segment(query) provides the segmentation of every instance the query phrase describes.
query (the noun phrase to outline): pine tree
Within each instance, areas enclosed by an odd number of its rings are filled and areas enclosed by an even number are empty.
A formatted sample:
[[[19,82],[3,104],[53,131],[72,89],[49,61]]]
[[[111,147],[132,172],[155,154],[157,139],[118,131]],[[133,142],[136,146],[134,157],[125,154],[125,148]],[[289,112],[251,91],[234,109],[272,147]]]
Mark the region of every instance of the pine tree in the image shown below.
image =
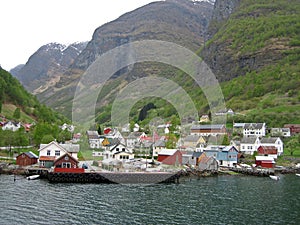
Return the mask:
[[[20,119],[21,114],[20,109],[21,108],[16,108],[14,112],[13,117],[16,119]]]

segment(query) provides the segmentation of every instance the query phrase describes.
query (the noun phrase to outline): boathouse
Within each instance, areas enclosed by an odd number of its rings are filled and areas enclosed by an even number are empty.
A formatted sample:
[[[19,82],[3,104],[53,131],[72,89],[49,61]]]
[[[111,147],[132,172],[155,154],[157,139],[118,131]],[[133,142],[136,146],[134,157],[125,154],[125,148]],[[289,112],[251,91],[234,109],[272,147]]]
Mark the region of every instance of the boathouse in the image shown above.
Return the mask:
[[[32,165],[38,163],[38,156],[33,153],[34,152],[28,151],[30,152],[26,152],[19,154],[16,158],[16,164],[20,166],[25,166]]]
[[[175,165],[181,165],[182,163],[182,154],[179,150],[175,149],[162,149],[158,154],[158,161],[164,163],[162,164]]]
[[[255,163],[257,167],[259,166],[265,168],[274,168],[275,166],[275,162],[273,157],[263,156],[256,156],[255,159]]]

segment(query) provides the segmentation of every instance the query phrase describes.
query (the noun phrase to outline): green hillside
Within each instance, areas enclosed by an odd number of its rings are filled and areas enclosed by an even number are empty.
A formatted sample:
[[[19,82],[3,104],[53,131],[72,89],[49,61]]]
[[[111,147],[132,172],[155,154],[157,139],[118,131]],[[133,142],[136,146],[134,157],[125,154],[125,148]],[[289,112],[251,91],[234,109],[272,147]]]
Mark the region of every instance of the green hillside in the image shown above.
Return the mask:
[[[49,108],[44,105],[40,104],[36,97],[26,91],[19,81],[6,71],[0,68],[0,111],[1,115],[6,117],[7,119],[11,119],[20,120],[24,122],[34,122],[32,121],[41,122],[55,123],[59,124],[62,123],[68,119],[56,112]]]

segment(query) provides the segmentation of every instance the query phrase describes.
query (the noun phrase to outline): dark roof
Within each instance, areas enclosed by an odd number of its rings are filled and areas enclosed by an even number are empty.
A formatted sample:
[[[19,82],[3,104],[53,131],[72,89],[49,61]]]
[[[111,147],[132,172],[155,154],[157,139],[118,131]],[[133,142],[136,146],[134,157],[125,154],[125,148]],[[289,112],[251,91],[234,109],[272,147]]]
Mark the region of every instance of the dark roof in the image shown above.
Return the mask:
[[[275,143],[278,138],[279,137],[275,137],[273,138],[262,138],[260,142],[263,143],[271,143],[271,144]]]
[[[249,144],[254,144],[257,139],[257,137],[243,137],[241,141],[239,142],[242,144],[246,143]]]
[[[165,147],[165,143],[166,144],[164,140],[159,140],[155,142],[154,146],[157,147]]]
[[[244,128],[245,129],[262,129],[262,128],[264,125],[264,123],[245,123]]]
[[[24,154],[25,154],[30,158],[36,158],[37,160],[38,156],[34,154],[34,153],[30,151],[31,152],[24,152]]]
[[[213,124],[209,125],[193,125],[191,128],[191,130],[199,130],[206,129],[204,130],[209,129],[221,129],[225,128],[225,125],[223,124]]]
[[[196,135],[189,135],[185,137],[184,140],[186,142],[197,142],[200,138],[200,136]]]
[[[86,133],[89,139],[98,139],[99,137],[99,135],[97,131],[86,131]]]
[[[143,133],[144,132],[131,132],[128,136],[127,138],[130,139],[135,139],[140,137]]]

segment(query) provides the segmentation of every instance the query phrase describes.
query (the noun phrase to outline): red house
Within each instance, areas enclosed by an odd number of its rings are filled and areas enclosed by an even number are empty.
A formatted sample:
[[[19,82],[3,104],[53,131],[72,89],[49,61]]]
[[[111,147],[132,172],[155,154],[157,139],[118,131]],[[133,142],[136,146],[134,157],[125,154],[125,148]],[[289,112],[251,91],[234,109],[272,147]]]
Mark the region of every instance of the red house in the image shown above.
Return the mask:
[[[79,164],[78,160],[77,160],[68,153],[67,153],[63,155],[58,158],[54,161],[54,167],[59,168],[78,168],[78,162]]]
[[[30,151],[31,152],[26,152],[22,153],[16,157],[16,164],[20,166],[25,166],[32,165],[38,163],[38,156],[33,153]]]
[[[295,135],[300,133],[300,124],[286,124],[285,123],[284,128],[289,128],[290,130],[291,135]]]
[[[259,166],[265,168],[274,168],[275,166],[275,162],[273,157],[263,156],[256,156],[255,159],[255,163],[257,167]]]
[[[182,154],[179,150],[173,149],[164,149],[158,153],[158,161],[164,163],[164,164],[173,165],[177,165],[182,164]]]

